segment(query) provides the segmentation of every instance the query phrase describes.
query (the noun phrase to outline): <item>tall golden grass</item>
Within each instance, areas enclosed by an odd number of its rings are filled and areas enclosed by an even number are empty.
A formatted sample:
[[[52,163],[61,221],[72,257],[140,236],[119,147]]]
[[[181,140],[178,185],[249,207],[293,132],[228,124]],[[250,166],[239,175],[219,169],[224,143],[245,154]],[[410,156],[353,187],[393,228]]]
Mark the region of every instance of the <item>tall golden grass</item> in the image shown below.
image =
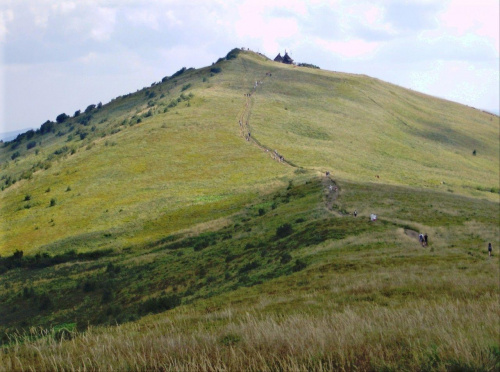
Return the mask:
[[[474,370],[492,370],[498,367],[498,349],[494,348],[497,342],[500,314],[497,300],[492,298],[488,303],[465,300],[449,301],[415,301],[395,309],[378,306],[348,307],[341,311],[313,315],[303,312],[287,315],[262,315],[255,311],[246,312],[226,310],[201,317],[185,314],[152,321],[101,329],[90,328],[86,333],[73,335],[72,339],[61,339],[32,330],[31,334],[13,340],[14,344],[7,352],[0,354],[0,371],[95,370],[170,370],[193,371],[245,370],[256,371],[285,370],[376,370],[382,369],[407,370],[442,370],[457,368],[468,368]],[[28,339],[37,335],[35,342]]]

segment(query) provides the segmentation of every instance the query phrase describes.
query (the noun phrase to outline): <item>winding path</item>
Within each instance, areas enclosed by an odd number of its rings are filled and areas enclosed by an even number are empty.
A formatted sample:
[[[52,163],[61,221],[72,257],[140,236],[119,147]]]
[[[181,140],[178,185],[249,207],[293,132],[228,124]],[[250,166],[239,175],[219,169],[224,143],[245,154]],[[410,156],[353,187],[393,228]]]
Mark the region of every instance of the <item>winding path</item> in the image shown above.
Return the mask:
[[[245,100],[244,104],[238,116],[238,122],[240,130],[240,135],[248,142],[256,146],[263,151],[269,154],[272,159],[287,166],[290,166],[296,168],[302,168],[285,159],[284,156],[262,144],[252,135],[249,123],[253,104],[254,102],[252,99],[253,95],[257,93],[259,87],[263,84],[265,80],[272,77],[272,73],[268,72],[262,79],[254,82],[253,87],[250,92],[244,94]],[[324,198],[325,206],[328,211],[333,212],[333,205],[339,196],[340,188],[328,173],[326,176],[323,176],[322,183],[324,187]],[[244,61],[242,60],[243,67],[246,73],[248,71]],[[341,212],[338,213],[343,216]]]
[[[260,80],[255,81],[252,88],[249,93],[244,93],[245,101],[243,106],[238,116],[238,122],[240,129],[240,135],[248,142],[250,142],[266,153],[274,160],[285,165],[297,168],[299,167],[285,159],[283,155],[276,150],[271,149],[261,143],[252,135],[249,123],[253,104],[255,102],[251,99],[266,79],[273,75],[269,72]],[[246,72],[247,70],[244,61],[241,61]]]

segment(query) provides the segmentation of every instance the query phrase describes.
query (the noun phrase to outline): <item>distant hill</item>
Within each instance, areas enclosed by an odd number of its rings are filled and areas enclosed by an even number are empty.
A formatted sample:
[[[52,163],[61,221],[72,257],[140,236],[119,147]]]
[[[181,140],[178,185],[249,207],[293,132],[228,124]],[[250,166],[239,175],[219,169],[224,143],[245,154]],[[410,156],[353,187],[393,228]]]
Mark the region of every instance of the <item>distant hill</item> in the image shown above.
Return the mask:
[[[0,145],[0,216],[0,370],[93,369],[137,370],[353,370],[498,370],[499,330],[491,325],[498,321],[499,176],[500,156],[498,116],[390,84],[371,77],[278,63],[257,53],[235,49],[210,66],[198,69],[183,67],[173,75],[103,105],[91,105],[72,116],[65,114]],[[418,242],[419,233],[428,235],[428,245]],[[485,249],[490,241],[495,249],[491,258]]]
[[[26,132],[29,130],[33,129],[31,128],[25,128],[25,129],[7,132],[0,133],[0,140],[5,142],[14,140],[18,135]]]

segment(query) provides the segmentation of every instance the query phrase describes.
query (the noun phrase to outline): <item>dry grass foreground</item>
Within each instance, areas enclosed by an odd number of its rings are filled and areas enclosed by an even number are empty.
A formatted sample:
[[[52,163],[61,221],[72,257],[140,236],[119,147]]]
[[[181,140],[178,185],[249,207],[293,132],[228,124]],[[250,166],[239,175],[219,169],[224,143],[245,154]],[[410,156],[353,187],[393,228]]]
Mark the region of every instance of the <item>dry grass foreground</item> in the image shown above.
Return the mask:
[[[0,371],[17,370],[161,370],[194,371],[248,370],[253,371],[300,370],[497,370],[499,366],[499,350],[495,340],[498,335],[499,313],[497,302],[492,299],[487,306],[467,298],[453,301],[418,300],[396,308],[370,305],[347,307],[342,310],[315,314],[299,311],[289,315],[263,315],[257,305],[248,309],[230,307],[203,315],[201,311],[184,309],[169,315],[146,320],[138,323],[108,328],[91,328],[85,334],[72,335],[59,332],[57,336],[42,337],[33,342],[21,340],[6,353],[0,355]],[[310,297],[311,302],[315,299],[314,292]],[[261,301],[272,300],[262,296]]]

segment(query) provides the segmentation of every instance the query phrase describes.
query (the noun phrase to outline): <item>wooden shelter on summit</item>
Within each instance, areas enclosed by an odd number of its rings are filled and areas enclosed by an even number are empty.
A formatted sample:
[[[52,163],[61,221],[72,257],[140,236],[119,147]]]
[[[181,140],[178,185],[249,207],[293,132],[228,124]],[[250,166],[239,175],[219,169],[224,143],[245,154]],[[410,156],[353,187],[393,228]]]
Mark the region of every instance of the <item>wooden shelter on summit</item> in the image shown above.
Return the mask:
[[[285,55],[282,57],[280,53],[275,57],[274,61],[287,64],[292,64],[294,63],[292,58],[288,55],[288,54],[285,50]]]

